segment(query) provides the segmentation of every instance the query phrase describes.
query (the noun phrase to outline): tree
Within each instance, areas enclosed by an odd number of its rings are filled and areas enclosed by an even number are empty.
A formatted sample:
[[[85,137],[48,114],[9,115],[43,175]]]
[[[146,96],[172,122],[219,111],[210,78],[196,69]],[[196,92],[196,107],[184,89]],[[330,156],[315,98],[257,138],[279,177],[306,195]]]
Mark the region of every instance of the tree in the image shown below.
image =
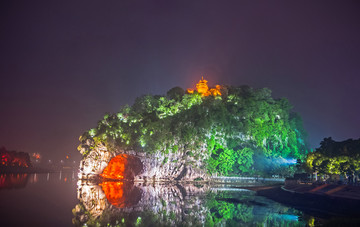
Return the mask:
[[[181,100],[185,93],[184,89],[183,89],[180,87],[175,87],[171,89],[167,92],[167,97],[170,99],[175,99],[173,100],[179,101]]]
[[[345,175],[349,173],[360,172],[360,139],[356,140],[351,139],[339,142],[334,141],[331,137],[325,139],[320,143],[320,147],[313,152],[308,154],[306,158],[306,167],[308,171],[312,172],[316,172],[327,175],[334,174],[341,174]]]

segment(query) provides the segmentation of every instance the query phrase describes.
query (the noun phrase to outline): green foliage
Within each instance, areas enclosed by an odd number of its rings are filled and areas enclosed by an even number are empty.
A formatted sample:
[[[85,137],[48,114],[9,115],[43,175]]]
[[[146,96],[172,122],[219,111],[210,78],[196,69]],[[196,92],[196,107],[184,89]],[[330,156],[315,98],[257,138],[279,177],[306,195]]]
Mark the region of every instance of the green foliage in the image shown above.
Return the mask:
[[[170,99],[175,99],[173,100],[179,101],[181,100],[185,93],[184,89],[183,89],[179,87],[175,87],[171,89],[167,92],[167,97]]]
[[[221,222],[225,221],[226,224],[231,226],[235,225],[239,225],[241,223],[245,225],[253,220],[254,217],[253,212],[253,207],[248,205],[245,203],[233,203],[228,201],[240,201],[239,198],[233,198],[232,194],[225,193],[221,193],[213,197],[209,196],[206,204],[209,209],[211,213],[206,219],[206,223],[211,224],[208,226],[216,226]],[[236,221],[236,223],[229,223],[233,221]],[[247,198],[240,198],[243,199]]]
[[[136,220],[135,224],[136,226],[140,225],[142,220],[141,217],[138,217]]]
[[[166,164],[168,161],[168,157],[165,157],[163,161],[163,164]]]
[[[88,150],[94,148],[86,145],[88,140],[93,141],[94,147],[101,143],[109,147],[140,151],[148,153],[161,152],[165,154],[180,152],[186,154],[190,158],[189,165],[200,159],[206,164],[209,173],[217,173],[225,175],[263,173],[268,170],[262,166],[262,159],[283,158],[303,159],[306,155],[307,151],[305,140],[305,135],[300,117],[290,111],[291,107],[286,99],[272,99],[270,89],[262,89],[256,90],[247,86],[235,87],[223,86],[221,91],[225,95],[216,97],[211,96],[203,97],[196,92],[192,94],[184,94],[184,90],[178,87],[169,90],[166,96],[157,96],[147,95],[137,98],[132,106],[125,106],[118,113],[105,115],[103,119],[99,121],[97,127],[86,132],[80,138],[82,145],[78,148],[86,155]],[[276,164],[280,169],[280,164]]]
[[[249,172],[250,169],[253,164],[253,155],[254,153],[250,148],[246,147],[241,150],[238,150],[236,154],[237,156],[237,167],[240,171],[244,173]]]
[[[352,174],[356,172],[360,172],[360,139],[356,140],[351,139],[344,141],[340,142],[336,142],[331,138],[325,138],[320,144],[321,146],[311,153],[308,153],[305,164],[305,169],[311,172],[316,172],[320,174],[324,174],[328,175],[335,174]]]

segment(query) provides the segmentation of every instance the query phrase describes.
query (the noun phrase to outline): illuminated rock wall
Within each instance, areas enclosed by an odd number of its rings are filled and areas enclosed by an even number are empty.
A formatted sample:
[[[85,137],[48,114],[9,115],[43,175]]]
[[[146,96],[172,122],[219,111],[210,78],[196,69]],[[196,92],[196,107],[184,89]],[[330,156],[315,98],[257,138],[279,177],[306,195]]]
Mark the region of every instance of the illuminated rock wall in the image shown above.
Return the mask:
[[[98,145],[95,149],[91,150],[89,154],[86,157],[82,159],[80,163],[79,174],[79,178],[82,179],[90,179],[99,176],[103,171],[114,156],[111,152],[108,151],[106,147],[102,145]]]
[[[188,160],[192,157],[187,158],[183,158],[187,155],[183,153],[173,153],[165,155],[160,152],[155,153],[155,154],[142,157],[143,167],[144,165],[144,170],[141,174],[136,177],[136,180],[145,181],[169,181],[177,180],[184,181],[191,181],[197,178],[202,178],[207,181],[208,177],[204,169],[199,167],[203,164],[199,162],[197,165],[194,165],[191,166],[187,164],[190,160]],[[199,168],[194,168],[194,166],[198,166]]]
[[[124,151],[120,150],[115,152],[109,152],[106,147],[102,145],[98,145],[95,149],[91,150],[89,154],[80,162],[80,168],[79,179],[90,179],[95,178],[101,175],[106,178],[122,180],[122,179],[140,181],[171,181],[175,180],[186,181],[192,181],[198,178],[208,180],[208,176],[206,173],[205,168],[202,168],[203,162],[196,160],[184,153],[173,153],[165,155],[160,152],[156,152],[155,154],[145,154],[140,152],[130,151]],[[113,172],[106,170],[111,160],[117,156],[121,156],[124,155],[123,159],[125,159],[124,163],[126,162],[123,167],[113,168]],[[117,177],[115,176],[125,174],[125,178]],[[193,163],[192,165],[188,165],[189,162]]]

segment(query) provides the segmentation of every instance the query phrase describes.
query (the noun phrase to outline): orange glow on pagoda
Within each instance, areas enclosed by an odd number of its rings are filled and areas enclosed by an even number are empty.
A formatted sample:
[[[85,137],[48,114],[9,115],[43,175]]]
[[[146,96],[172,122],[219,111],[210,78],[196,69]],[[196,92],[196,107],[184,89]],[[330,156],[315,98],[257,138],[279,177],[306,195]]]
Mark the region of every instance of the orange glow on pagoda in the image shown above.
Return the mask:
[[[200,81],[196,84],[196,91],[203,96],[210,96],[208,95],[217,96],[217,95],[221,96],[221,87],[220,85],[216,85],[215,88],[209,88],[207,84],[208,81],[206,80],[202,77]],[[187,91],[187,93],[192,94],[194,93],[194,89],[190,88],[188,88]]]
[[[207,93],[209,89],[207,83],[208,81],[204,79],[203,80],[203,76],[202,79],[196,84],[196,88],[198,92],[198,93],[202,94],[206,94]]]
[[[116,179],[120,180],[124,179],[125,166],[127,165],[127,157],[124,155],[119,155],[113,158],[112,158],[107,167],[104,169],[102,174],[99,175],[102,176],[102,177],[110,179]]]

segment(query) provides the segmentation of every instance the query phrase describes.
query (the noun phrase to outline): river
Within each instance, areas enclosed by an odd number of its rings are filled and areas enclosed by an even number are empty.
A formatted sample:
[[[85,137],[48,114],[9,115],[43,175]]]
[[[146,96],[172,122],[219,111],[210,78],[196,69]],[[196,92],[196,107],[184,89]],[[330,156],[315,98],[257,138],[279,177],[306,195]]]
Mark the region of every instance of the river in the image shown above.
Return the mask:
[[[198,184],[177,184],[173,183],[151,184],[120,182],[104,182],[96,184],[78,180],[75,172],[68,172],[41,174],[0,174],[0,190],[1,226],[149,226],[301,226],[312,225],[316,219],[298,210],[258,195],[254,191],[242,188],[220,185]]]

